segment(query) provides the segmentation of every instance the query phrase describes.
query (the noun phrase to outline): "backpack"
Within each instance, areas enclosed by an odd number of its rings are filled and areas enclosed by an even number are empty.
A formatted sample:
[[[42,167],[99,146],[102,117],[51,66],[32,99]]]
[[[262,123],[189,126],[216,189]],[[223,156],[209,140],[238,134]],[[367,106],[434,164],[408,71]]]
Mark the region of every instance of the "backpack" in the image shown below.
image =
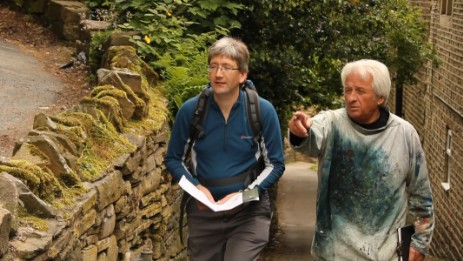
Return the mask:
[[[208,104],[208,100],[212,93],[212,87],[208,83],[205,88],[201,92],[198,97],[198,100],[194,111],[192,123],[190,127],[190,131],[189,140],[184,162],[189,169],[191,174],[196,177],[194,170],[191,166],[191,150],[195,141],[204,137],[203,122],[207,114],[209,108]],[[253,139],[259,144],[262,137],[262,126],[260,118],[260,114],[259,97],[256,88],[251,80],[246,80],[241,89],[245,91],[246,110],[248,121],[253,132]],[[183,244],[183,236],[182,232],[184,211],[190,197],[188,193],[184,192],[181,200],[179,226],[179,233],[182,244]],[[255,171],[260,171],[265,167],[263,162],[261,159],[256,165]],[[253,181],[247,178],[245,182],[250,184]]]

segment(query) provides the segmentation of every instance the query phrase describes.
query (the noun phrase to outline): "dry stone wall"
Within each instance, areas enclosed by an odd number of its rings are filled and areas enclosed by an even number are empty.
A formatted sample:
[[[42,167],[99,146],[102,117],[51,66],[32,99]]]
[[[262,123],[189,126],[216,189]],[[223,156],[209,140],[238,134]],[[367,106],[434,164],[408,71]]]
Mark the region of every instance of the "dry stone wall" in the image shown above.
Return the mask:
[[[33,130],[17,143],[10,160],[0,162],[0,260],[111,260],[187,260],[185,245],[181,244],[178,232],[179,207],[182,191],[179,186],[173,183],[163,164],[168,136],[166,101],[156,87],[158,76],[136,54],[136,50],[129,46],[111,46],[106,53],[102,68],[98,72],[98,86],[76,106],[69,110],[55,115],[38,114],[35,118]]]

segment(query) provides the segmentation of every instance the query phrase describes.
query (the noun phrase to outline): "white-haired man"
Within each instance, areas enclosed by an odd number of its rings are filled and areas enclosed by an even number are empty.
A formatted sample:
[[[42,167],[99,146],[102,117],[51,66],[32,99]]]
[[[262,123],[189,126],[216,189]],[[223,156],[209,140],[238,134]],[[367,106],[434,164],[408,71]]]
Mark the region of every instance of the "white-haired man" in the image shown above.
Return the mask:
[[[289,123],[289,138],[293,148],[319,159],[317,211],[316,229],[312,246],[312,255],[318,260],[397,260],[397,229],[403,226],[409,221],[413,224],[415,231],[412,237],[409,252],[409,260],[423,260],[429,249],[434,225],[433,202],[424,153],[417,132],[411,124],[388,111],[385,105],[389,95],[391,86],[389,71],[383,63],[373,60],[364,59],[346,64],[340,74],[344,90],[345,108],[322,112],[312,118],[302,112],[295,112]]]

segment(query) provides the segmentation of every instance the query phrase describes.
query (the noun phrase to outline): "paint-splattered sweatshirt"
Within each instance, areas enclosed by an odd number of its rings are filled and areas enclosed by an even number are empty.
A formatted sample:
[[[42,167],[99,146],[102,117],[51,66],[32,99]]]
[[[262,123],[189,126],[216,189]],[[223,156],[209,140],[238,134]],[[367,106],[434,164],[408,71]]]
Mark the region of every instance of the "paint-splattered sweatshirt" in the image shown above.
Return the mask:
[[[378,129],[366,129],[353,122],[348,116],[345,109],[322,112],[315,116],[307,138],[300,144],[292,148],[319,159],[318,173],[317,214],[316,229],[312,246],[312,255],[318,260],[397,260],[396,248],[397,244],[397,228],[406,224],[407,220],[413,222],[416,231],[412,238],[412,247],[424,254],[428,253],[434,225],[432,194],[429,182],[425,156],[421,146],[418,134],[411,124],[391,113],[385,126]]]

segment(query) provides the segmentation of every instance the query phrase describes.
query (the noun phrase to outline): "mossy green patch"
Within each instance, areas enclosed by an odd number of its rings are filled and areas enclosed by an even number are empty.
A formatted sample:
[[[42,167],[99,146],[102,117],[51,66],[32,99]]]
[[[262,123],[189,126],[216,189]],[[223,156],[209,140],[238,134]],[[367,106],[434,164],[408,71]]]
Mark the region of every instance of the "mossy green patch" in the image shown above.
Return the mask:
[[[49,225],[47,221],[42,218],[39,217],[27,212],[27,210],[22,207],[19,207],[18,215],[20,223],[24,225],[29,226],[41,231],[46,231],[49,229]]]
[[[105,115],[116,128],[118,131],[122,131],[124,125],[124,121],[120,107],[118,102],[115,98],[108,96],[104,96],[100,98],[96,98],[86,97],[81,100],[81,104],[92,104],[96,105],[99,110],[104,112]]]
[[[63,188],[58,179],[54,176],[50,170],[42,168],[36,165],[24,160],[11,160],[8,162],[3,162],[0,166],[0,172],[6,172],[22,180],[29,189],[36,195],[42,199],[51,202],[54,198],[63,196]]]
[[[48,156],[37,147],[35,145],[28,143],[27,146],[29,150],[32,155],[37,156],[42,159],[48,161],[50,161],[49,160]]]
[[[128,69],[131,71],[136,72],[141,74],[142,72],[141,64],[141,60],[137,54],[136,49],[130,46],[114,46],[108,50],[107,60],[110,66],[106,66],[109,68],[123,68]]]
[[[149,109],[148,114],[146,118],[142,120],[132,120],[127,122],[126,128],[128,132],[137,132],[137,134],[148,135],[152,133],[161,129],[163,125],[166,121],[168,117],[167,101],[164,95],[162,95],[162,89],[158,88],[151,88],[148,92],[150,98]]]

